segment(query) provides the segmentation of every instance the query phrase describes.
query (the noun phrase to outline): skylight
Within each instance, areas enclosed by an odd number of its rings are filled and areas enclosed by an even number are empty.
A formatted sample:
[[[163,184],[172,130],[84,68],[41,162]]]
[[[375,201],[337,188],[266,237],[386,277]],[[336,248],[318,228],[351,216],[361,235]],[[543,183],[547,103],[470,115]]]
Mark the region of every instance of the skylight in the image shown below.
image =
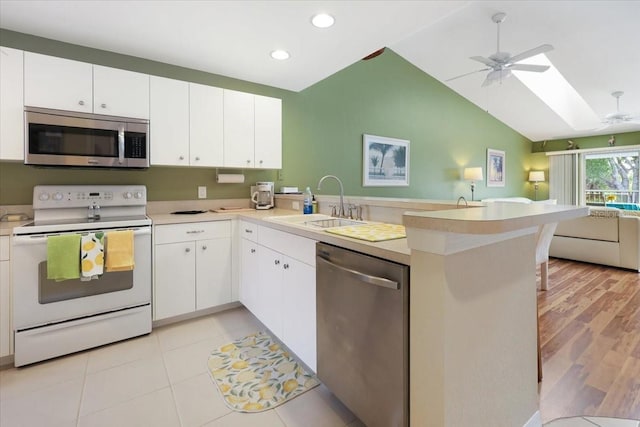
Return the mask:
[[[513,70],[513,74],[574,130],[587,130],[597,128],[601,120],[586,102],[562,75],[546,56],[544,53],[526,59],[526,64],[545,65],[551,66],[548,70],[541,73],[525,72]]]

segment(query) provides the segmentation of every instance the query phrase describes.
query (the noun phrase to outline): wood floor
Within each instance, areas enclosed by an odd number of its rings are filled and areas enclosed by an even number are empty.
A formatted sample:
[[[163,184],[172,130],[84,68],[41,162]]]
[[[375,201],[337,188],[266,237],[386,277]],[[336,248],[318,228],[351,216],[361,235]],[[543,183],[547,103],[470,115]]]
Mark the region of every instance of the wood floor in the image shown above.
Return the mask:
[[[538,302],[543,368],[543,379],[540,385],[540,405],[543,422],[547,422],[556,418],[581,415],[592,415],[640,419],[640,274],[631,271],[551,258],[549,265],[549,291],[538,291]]]

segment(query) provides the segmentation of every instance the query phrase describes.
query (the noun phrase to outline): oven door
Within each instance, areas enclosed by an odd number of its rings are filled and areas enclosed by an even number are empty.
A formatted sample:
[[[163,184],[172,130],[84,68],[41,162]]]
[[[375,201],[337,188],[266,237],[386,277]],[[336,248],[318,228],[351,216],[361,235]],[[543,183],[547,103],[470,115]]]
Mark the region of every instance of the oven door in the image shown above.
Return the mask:
[[[39,326],[70,320],[147,304],[151,302],[151,227],[135,227],[134,232],[134,270],[125,272],[109,272],[102,275],[99,279],[87,281],[71,280],[56,282],[46,278],[47,242],[47,234],[13,236],[13,255],[14,329],[18,331]],[[108,232],[112,230],[95,230]],[[54,233],[58,234],[74,234],[72,233]]]

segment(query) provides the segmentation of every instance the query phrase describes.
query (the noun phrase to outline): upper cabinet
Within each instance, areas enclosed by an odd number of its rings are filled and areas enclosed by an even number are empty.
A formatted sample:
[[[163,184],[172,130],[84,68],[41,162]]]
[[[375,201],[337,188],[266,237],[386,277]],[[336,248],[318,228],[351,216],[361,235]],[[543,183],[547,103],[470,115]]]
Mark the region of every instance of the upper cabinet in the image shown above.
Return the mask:
[[[149,75],[100,66],[87,63],[28,52],[24,53],[24,104],[30,106],[109,115],[149,119]]]
[[[23,93],[23,51],[4,47],[0,47],[0,160],[24,160],[24,156]]]
[[[223,166],[224,162],[223,153],[223,89],[189,82],[189,108],[190,116],[189,125],[190,159],[190,166],[206,166],[210,167]]]
[[[189,150],[189,82],[154,76],[150,76],[150,164],[157,165],[188,166],[190,157]]]
[[[276,169],[282,168],[282,123],[281,100],[274,98],[228,90],[224,90],[224,166],[232,167]]]

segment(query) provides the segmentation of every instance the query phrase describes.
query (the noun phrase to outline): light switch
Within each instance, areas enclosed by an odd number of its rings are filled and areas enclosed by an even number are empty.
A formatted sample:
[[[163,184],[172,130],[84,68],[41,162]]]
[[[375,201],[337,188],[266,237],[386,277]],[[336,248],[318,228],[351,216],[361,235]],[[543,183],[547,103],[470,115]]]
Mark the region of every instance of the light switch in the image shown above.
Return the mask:
[[[198,198],[201,199],[206,199],[207,197],[207,187],[205,186],[198,186]]]

